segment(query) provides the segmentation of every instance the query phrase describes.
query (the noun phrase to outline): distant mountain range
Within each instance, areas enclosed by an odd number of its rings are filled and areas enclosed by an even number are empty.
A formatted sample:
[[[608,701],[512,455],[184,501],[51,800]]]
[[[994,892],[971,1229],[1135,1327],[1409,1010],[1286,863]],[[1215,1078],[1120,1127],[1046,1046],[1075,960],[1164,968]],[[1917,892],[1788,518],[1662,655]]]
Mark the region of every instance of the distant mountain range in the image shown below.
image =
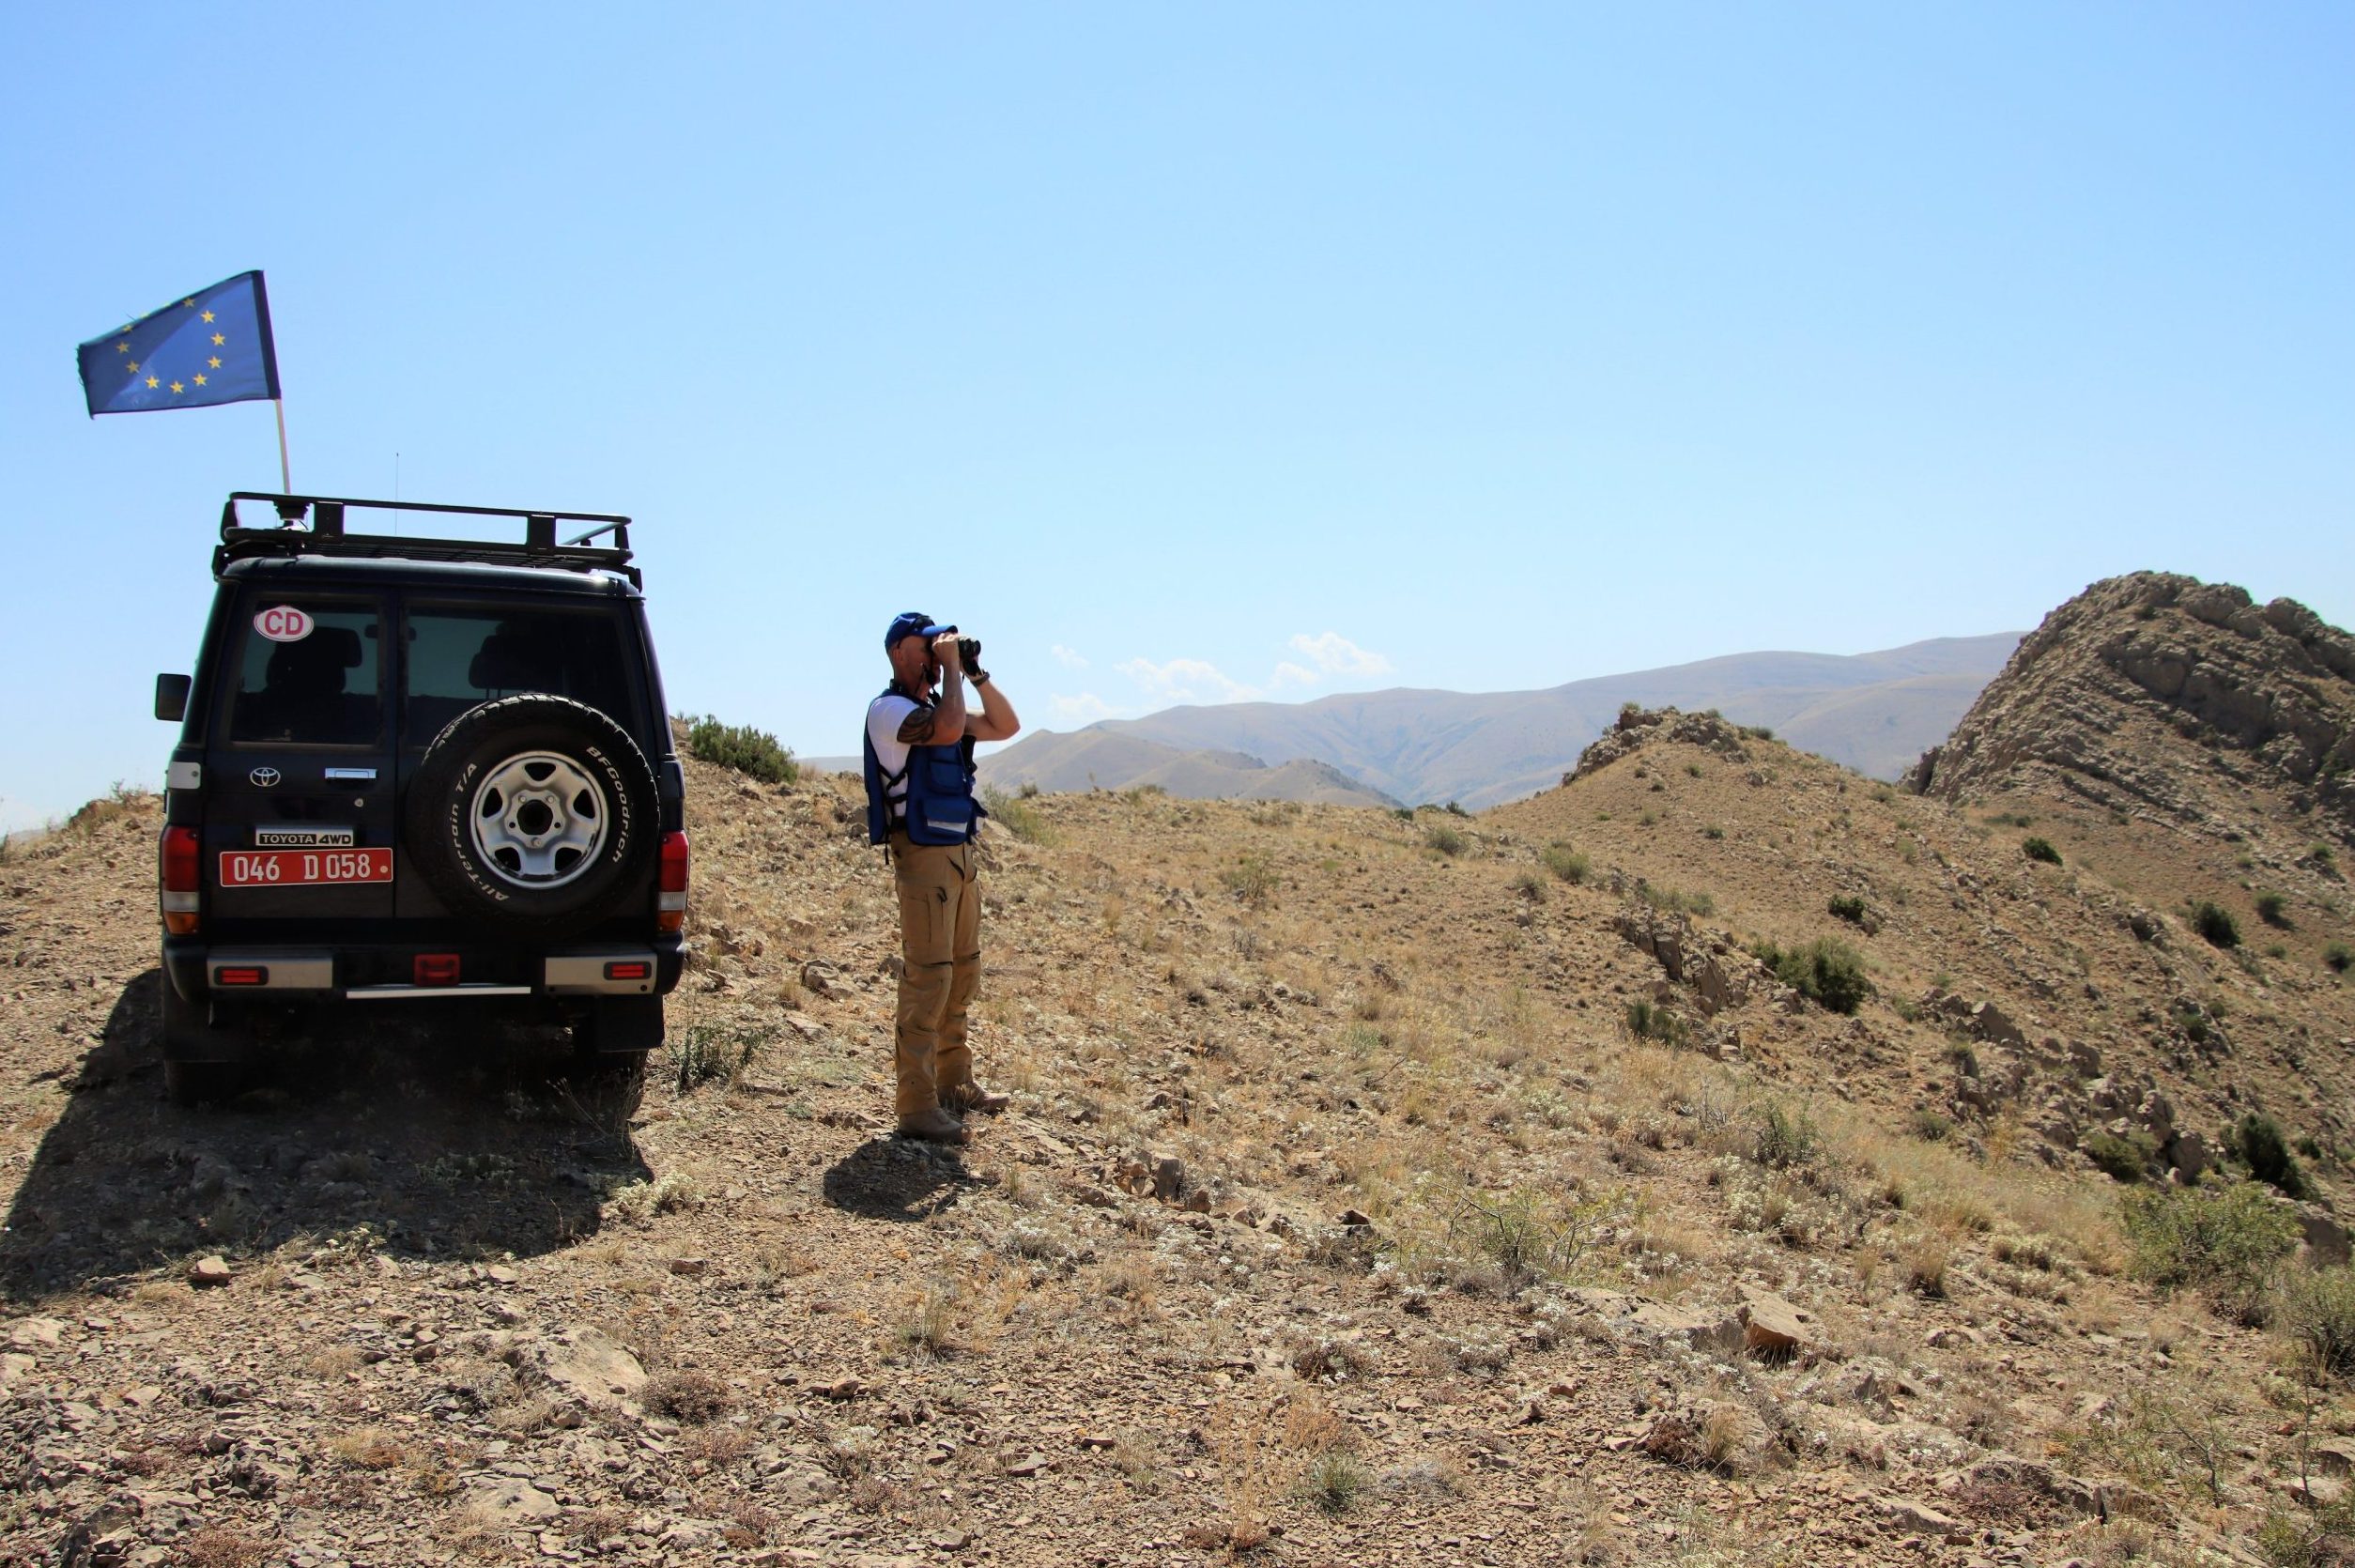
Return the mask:
[[[1718,710],[1738,724],[1771,727],[1779,738],[1875,777],[1893,778],[1946,737],[2019,643],[2022,633],[1922,641],[1892,650],[1846,656],[1781,652],[1736,654],[1663,669],[1594,678],[1543,690],[1480,694],[1408,689],[1339,695],[1299,704],[1256,702],[1174,708],[1138,719],[1102,721],[1074,732],[1036,731],[981,761],[985,784],[1064,791],[1154,784],[1193,798],[1281,798],[1362,805],[1455,801],[1475,809],[1552,787],[1624,704]],[[812,759],[813,765],[857,767],[855,760]]]

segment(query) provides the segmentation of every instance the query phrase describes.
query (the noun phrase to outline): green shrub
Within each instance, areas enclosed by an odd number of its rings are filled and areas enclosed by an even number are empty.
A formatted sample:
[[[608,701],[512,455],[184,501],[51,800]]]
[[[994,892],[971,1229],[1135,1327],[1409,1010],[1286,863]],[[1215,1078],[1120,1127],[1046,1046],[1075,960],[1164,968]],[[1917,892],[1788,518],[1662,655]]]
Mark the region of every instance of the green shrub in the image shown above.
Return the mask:
[[[2311,1195],[2311,1185],[2278,1121],[2261,1113],[2250,1112],[2232,1129],[2230,1148],[2255,1177],[2294,1198]]]
[[[1572,884],[1583,884],[1587,879],[1592,869],[1589,857],[1566,843],[1558,842],[1548,845],[1541,853],[1541,859],[1548,870],[1558,878]]]
[[[2210,900],[2200,900],[2194,904],[2192,913],[2192,923],[2195,931],[2213,946],[2228,949],[2239,945],[2241,939],[2237,923],[2231,914]]]
[[[1648,905],[1662,912],[1709,915],[1715,913],[1714,896],[1704,891],[1685,892],[1646,883],[1638,887],[1638,895]]]
[[[1703,769],[1696,762],[1687,762],[1685,770],[1688,776],[1694,778],[1701,778],[1703,775]]]
[[[1510,884],[1515,891],[1531,901],[1542,903],[1547,899],[1547,893],[1544,882],[1533,872],[1525,870],[1516,875]]]
[[[2355,964],[2355,954],[2345,943],[2332,943],[2325,951],[2324,961],[2333,972],[2344,973]]]
[[[2345,1265],[2291,1273],[2284,1282],[2280,1324],[2311,1356],[2317,1372],[2345,1379],[2355,1379],[2355,1270]]]
[[[1264,906],[1270,901],[1282,880],[1280,871],[1266,856],[1254,852],[1247,852],[1239,858],[1237,864],[1220,872],[1220,881],[1242,901],[1254,907]]]
[[[1814,1123],[1802,1112],[1791,1114],[1778,1105],[1770,1103],[1762,1108],[1752,1152],[1758,1164],[1778,1169],[1791,1169],[1810,1164],[1820,1151],[1820,1136]]]
[[[1710,840],[1722,840],[1725,837],[1725,830],[1720,825],[1711,824],[1703,828],[1703,836]]]
[[[1674,1047],[1685,1043],[1685,1032],[1682,1020],[1666,1008],[1644,999],[1639,999],[1628,1004],[1625,1014],[1628,1029],[1637,1038],[1653,1040]]]
[[[1309,1502],[1330,1516],[1337,1517],[1347,1513],[1374,1483],[1374,1476],[1363,1463],[1346,1449],[1334,1448],[1326,1451],[1312,1463],[1300,1483],[1301,1494]]]
[[[2255,905],[2259,917],[2268,925],[2286,929],[2292,925],[2287,914],[2287,900],[2285,895],[2274,891],[2263,891],[2255,895]]]
[[[1028,791],[1020,796],[1010,795],[993,787],[985,787],[982,792],[982,803],[991,819],[1024,843],[1052,844],[1056,837],[1040,808],[1031,803],[1036,797],[1036,791]]]
[[[2097,1166],[2118,1181],[2132,1183],[2139,1181],[2157,1158],[2158,1148],[2155,1140],[2146,1132],[2136,1130],[2121,1135],[2099,1130],[2084,1141],[2084,1150]]]
[[[1768,726],[1754,726],[1743,729],[1742,733],[1750,738],[1762,741],[1772,741],[1775,737],[1775,731]]]
[[[1468,844],[1465,835],[1449,822],[1436,822],[1425,831],[1425,842],[1428,847],[1443,855],[1452,857],[1462,853]]]
[[[2278,1263],[2296,1247],[2301,1230],[2293,1215],[2253,1183],[2236,1182],[2193,1188],[2156,1187],[2127,1196],[2121,1215],[2132,1251],[2132,1269],[2137,1277],[2162,1288],[2196,1287],[2208,1293],[2221,1309],[2244,1321],[2262,1321]]]
[[[1911,1122],[1911,1130],[1915,1136],[1928,1142],[1945,1142],[1954,1130],[1954,1124],[1950,1118],[1936,1111],[1925,1108],[1914,1113]]]
[[[1449,800],[1442,808],[1446,813],[1460,818],[1467,818],[1471,814],[1457,802],[1454,800]]]
[[[2029,859],[2055,866],[2063,865],[2062,856],[2048,839],[2041,837],[2030,837],[2023,842],[2022,849],[2024,855]]]
[[[1854,947],[1835,938],[1820,938],[1802,946],[1786,950],[1770,942],[1761,942],[1752,950],[1780,979],[1826,1010],[1853,1015],[1873,989],[1865,975],[1862,957]]]
[[[690,754],[701,761],[738,770],[761,781],[773,784],[790,784],[797,779],[800,769],[790,749],[782,746],[773,735],[750,727],[725,725],[711,715],[689,718],[687,744]]]
[[[1866,902],[1861,897],[1850,896],[1833,896],[1827,904],[1828,914],[1855,925],[1861,926],[1866,922]]]

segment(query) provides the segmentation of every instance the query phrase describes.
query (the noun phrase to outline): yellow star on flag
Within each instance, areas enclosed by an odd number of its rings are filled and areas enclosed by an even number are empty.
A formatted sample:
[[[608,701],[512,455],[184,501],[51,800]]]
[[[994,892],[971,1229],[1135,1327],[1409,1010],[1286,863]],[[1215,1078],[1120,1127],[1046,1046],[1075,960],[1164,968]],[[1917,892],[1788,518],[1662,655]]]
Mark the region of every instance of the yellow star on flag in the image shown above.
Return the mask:
[[[214,320],[214,313],[208,311],[201,312],[201,320],[207,324],[211,324]]]
[[[213,356],[208,359],[208,368],[220,368],[222,361],[218,356]]]
[[[220,333],[214,333],[211,338],[212,344],[217,346],[225,344],[225,337]]]
[[[146,385],[152,390],[160,385],[158,377],[150,376],[146,378]]]
[[[171,384],[170,389],[176,395],[185,391],[182,383],[176,381]]]
[[[194,375],[192,378],[194,383],[199,386],[204,386],[207,382],[207,377],[202,372]]]
[[[130,345],[126,342],[118,342],[117,348],[117,353],[127,353]]]
[[[129,366],[129,372],[135,377],[141,370],[141,365],[136,361],[131,361]]]
[[[183,300],[184,307],[194,308],[195,302],[192,297]]]

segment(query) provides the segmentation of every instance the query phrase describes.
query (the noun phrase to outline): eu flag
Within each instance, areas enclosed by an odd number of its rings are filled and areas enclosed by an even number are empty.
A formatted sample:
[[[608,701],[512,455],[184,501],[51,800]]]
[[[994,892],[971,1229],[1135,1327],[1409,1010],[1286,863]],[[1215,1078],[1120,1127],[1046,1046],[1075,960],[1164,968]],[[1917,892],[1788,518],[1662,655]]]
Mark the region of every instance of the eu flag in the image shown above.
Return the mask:
[[[263,273],[256,269],[229,278],[79,346],[77,357],[90,416],[279,398],[280,392]]]

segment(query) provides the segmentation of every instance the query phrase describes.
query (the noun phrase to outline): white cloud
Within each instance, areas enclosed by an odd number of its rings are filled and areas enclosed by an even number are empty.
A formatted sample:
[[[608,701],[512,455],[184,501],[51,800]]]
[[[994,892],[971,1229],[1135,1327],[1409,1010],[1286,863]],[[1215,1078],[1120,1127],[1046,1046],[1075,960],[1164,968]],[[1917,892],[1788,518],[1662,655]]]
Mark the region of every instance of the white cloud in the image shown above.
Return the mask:
[[[1118,716],[1125,711],[1109,703],[1092,692],[1085,692],[1072,696],[1054,694],[1049,697],[1049,711],[1051,719],[1057,724],[1078,728],[1110,717]]]
[[[1280,690],[1292,685],[1313,685],[1321,679],[1318,673],[1288,661],[1278,663],[1270,682],[1270,689]]]
[[[1394,668],[1385,655],[1360,647],[1338,634],[1330,630],[1313,638],[1305,634],[1297,634],[1290,638],[1289,646],[1311,660],[1320,672],[1356,676],[1373,676],[1391,673]]]
[[[1063,667],[1070,669],[1084,669],[1089,667],[1089,661],[1078,652],[1057,642],[1050,647],[1051,655]]]
[[[1159,664],[1137,657],[1115,667],[1158,700],[1171,704],[1211,703],[1255,699],[1262,695],[1258,689],[1233,680],[1207,661],[1180,657]]]

